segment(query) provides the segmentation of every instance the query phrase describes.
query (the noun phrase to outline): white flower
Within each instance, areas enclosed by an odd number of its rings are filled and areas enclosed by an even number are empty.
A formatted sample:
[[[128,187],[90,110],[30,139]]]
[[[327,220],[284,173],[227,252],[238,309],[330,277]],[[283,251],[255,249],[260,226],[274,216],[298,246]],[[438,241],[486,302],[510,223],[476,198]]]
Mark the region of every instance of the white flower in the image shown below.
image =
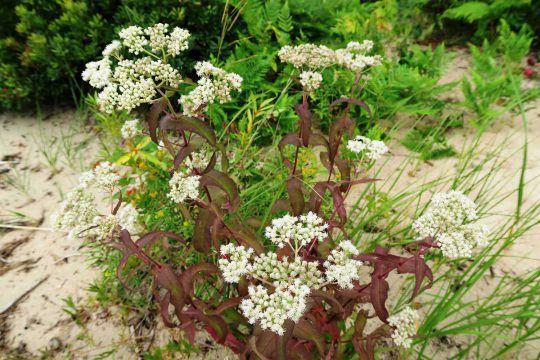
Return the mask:
[[[363,136],[357,136],[354,140],[349,140],[347,144],[347,148],[351,151],[357,153],[363,152],[366,157],[371,160],[377,160],[383,155],[388,152],[388,148],[383,141],[373,140]]]
[[[125,139],[129,139],[141,134],[139,119],[135,119],[135,120],[126,121],[122,127],[121,130],[122,137]]]
[[[251,324],[259,323],[262,329],[272,331],[281,336],[285,333],[283,326],[285,321],[289,319],[297,323],[307,308],[306,299],[310,292],[309,288],[299,282],[295,283],[286,287],[277,287],[274,293],[269,294],[267,289],[261,285],[257,286],[252,285],[248,287],[249,298],[243,300],[239,307],[243,313]]]
[[[218,260],[218,265],[223,275],[223,277],[226,282],[235,283],[239,282],[241,277],[248,273],[250,269],[249,262],[253,252],[252,248],[247,249],[243,246],[236,246],[231,243],[220,246],[220,251],[222,256],[226,256],[226,258],[222,258]]]
[[[249,268],[249,276],[261,280],[265,280],[277,286],[284,286],[289,285],[298,280],[303,284],[309,287],[316,287],[324,282],[324,277],[322,273],[318,268],[318,262],[309,262],[296,257],[291,261],[286,257],[278,261],[277,254],[269,252],[255,257]]]
[[[208,153],[206,149],[202,149],[199,151],[191,153],[191,157],[187,157],[184,161],[187,168],[190,170],[196,169],[197,170],[205,170],[208,165],[210,161],[210,158]]]
[[[93,169],[94,179],[94,183],[97,189],[103,192],[108,193],[112,192],[114,188],[117,184],[120,176],[114,172],[114,165],[109,162],[102,162],[97,166]]]
[[[311,70],[320,70],[332,65],[336,62],[336,56],[334,51],[323,45],[319,46],[312,44],[302,44],[297,46],[290,46],[288,45],[281,48],[278,53],[280,60],[291,64],[296,68],[300,70],[306,69]]]
[[[369,40],[365,40],[362,44],[355,42],[350,42],[345,49],[336,50],[336,61],[342,66],[354,72],[359,73],[367,67],[380,65],[382,59],[379,55],[371,56],[364,55],[371,50],[373,46],[373,42]]]
[[[121,42],[117,40],[113,40],[111,43],[106,46],[102,53],[102,54],[104,57],[108,57],[117,53],[121,48]]]
[[[132,53],[137,54],[144,51],[144,46],[148,45],[148,41],[144,35],[144,31],[141,27],[137,26],[131,26],[121,30],[119,35],[122,40],[123,45],[127,47],[128,51]]]
[[[360,270],[363,265],[361,261],[350,258],[354,255],[358,255],[359,253],[358,249],[348,240],[340,242],[338,249],[333,249],[327,259],[323,264],[326,269],[325,275],[328,281],[337,283],[342,289],[350,289],[354,286],[353,281],[360,279]]]
[[[167,47],[167,51],[169,55],[173,56],[177,56],[181,52],[188,48],[188,39],[190,35],[189,31],[181,28],[175,27],[171,33]]]
[[[120,208],[116,215],[119,225],[124,229],[128,230],[131,234],[135,234],[141,232],[143,228],[138,219],[139,215],[138,211],[133,205],[129,204],[125,204],[124,206]]]
[[[200,176],[194,175],[189,176],[181,172],[176,172],[170,180],[169,182],[170,190],[168,194],[169,198],[176,203],[183,203],[187,199],[197,199],[199,196],[199,188]]]
[[[313,91],[319,88],[321,85],[323,79],[321,74],[317,72],[308,71],[304,71],[299,75],[301,85],[303,86],[306,91]]]
[[[444,256],[452,259],[472,256],[472,250],[477,246],[486,246],[488,243],[487,236],[489,231],[486,226],[478,226],[467,223],[477,219],[476,206],[473,201],[459,191],[451,191],[447,193],[437,193],[432,197],[431,205],[425,213],[416,220],[412,225],[413,230],[422,238],[430,236],[438,243]]]
[[[92,225],[94,219],[97,214],[97,210],[94,201],[94,197],[86,192],[86,187],[79,186],[72,190],[66,197],[52,217],[53,227],[56,229],[70,231],[69,236],[70,239],[74,239],[80,236],[81,231],[82,232]]]
[[[225,70],[215,67],[210,63],[205,61],[199,62],[195,65],[195,70],[200,78],[197,83],[198,84],[191,92],[186,95],[182,95],[179,101],[183,108],[183,114],[190,116],[194,116],[207,110],[207,105],[215,102],[224,103],[231,100],[231,91],[241,91],[242,78],[237,74],[226,72]]]
[[[327,231],[328,225],[323,219],[319,218],[316,214],[309,212],[308,214],[297,217],[289,215],[286,215],[281,218],[272,220],[272,226],[266,227],[265,236],[279,247],[282,248],[287,244],[293,249],[297,249],[308,244],[313,240],[322,241],[328,237]]]
[[[409,348],[412,343],[412,339],[416,334],[418,326],[419,319],[419,315],[417,311],[410,308],[411,307],[406,307],[400,312],[392,316],[388,317],[388,324],[394,328],[392,332],[391,336],[395,344],[400,347]]]
[[[110,84],[111,78],[111,61],[107,58],[103,58],[102,60],[88,63],[86,64],[86,68],[81,75],[83,80],[89,82],[91,86],[95,87],[100,89],[105,87]]]

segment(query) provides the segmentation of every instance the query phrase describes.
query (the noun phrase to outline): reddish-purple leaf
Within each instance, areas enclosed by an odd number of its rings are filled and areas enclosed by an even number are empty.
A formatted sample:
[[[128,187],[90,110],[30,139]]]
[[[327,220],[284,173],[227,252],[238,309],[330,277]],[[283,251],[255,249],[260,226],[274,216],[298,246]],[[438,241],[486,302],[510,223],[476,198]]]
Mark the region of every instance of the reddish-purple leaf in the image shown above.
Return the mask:
[[[161,114],[166,107],[167,101],[165,98],[160,98],[154,102],[149,111],[146,118],[148,124],[150,136],[153,142],[157,144],[159,143],[157,136],[157,130],[159,122],[159,118]]]
[[[388,297],[389,285],[383,276],[385,268],[382,264],[375,263],[375,268],[373,272],[371,277],[370,296],[372,304],[374,308],[376,314],[381,320],[385,322],[389,315],[385,305],[385,303]]]
[[[310,341],[315,345],[318,351],[321,358],[325,357],[326,351],[326,343],[325,338],[323,334],[320,329],[307,320],[301,319],[294,327],[293,332],[293,336]]]
[[[286,183],[286,186],[288,191],[290,204],[293,211],[293,214],[297,216],[303,213],[305,204],[304,196],[302,190],[302,182],[299,178],[295,176],[290,176]]]

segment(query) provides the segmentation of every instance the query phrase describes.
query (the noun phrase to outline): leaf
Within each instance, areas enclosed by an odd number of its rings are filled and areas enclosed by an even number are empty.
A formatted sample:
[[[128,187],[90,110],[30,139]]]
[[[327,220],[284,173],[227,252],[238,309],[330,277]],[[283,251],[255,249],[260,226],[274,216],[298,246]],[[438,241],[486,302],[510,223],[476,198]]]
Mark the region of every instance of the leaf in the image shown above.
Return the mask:
[[[278,148],[282,157],[283,163],[287,166],[292,170],[293,169],[293,165],[289,159],[287,159],[284,153],[284,149],[286,145],[292,145],[297,147],[301,146],[301,141],[297,134],[295,133],[291,133],[286,135],[285,135],[279,143]]]
[[[159,122],[159,118],[161,114],[166,107],[166,98],[161,98],[154,102],[149,111],[146,118],[148,124],[150,136],[154,143],[158,144],[159,142],[156,134]]]
[[[302,319],[293,327],[293,336],[310,341],[315,345],[318,351],[321,358],[324,358],[326,351],[325,352],[326,343],[325,338],[320,329],[307,320]]]
[[[470,1],[463,4],[457,7],[451,8],[445,11],[441,16],[442,18],[459,19],[465,20],[467,22],[471,23],[475,21],[479,20],[489,15],[490,11],[490,8],[488,4],[483,2],[477,1]]]
[[[163,130],[167,130],[188,131],[195,133],[201,136],[209,142],[212,146],[216,147],[216,138],[214,130],[208,124],[203,121],[199,119],[194,118],[185,116],[174,117],[169,114],[162,118],[159,122],[159,128]]]
[[[198,216],[195,222],[193,237],[192,243],[195,249],[200,252],[204,254],[208,254],[212,245],[213,233],[215,234],[218,230],[216,221],[217,217],[214,212],[209,209],[205,208],[200,208]]]
[[[372,118],[372,113],[367,103],[357,99],[348,97],[340,97],[340,98],[332,102],[330,105],[331,108],[339,104],[344,102],[354,104],[364,109],[368,112],[370,118]]]
[[[371,277],[370,296],[371,302],[377,315],[382,321],[386,322],[389,314],[385,306],[385,303],[388,297],[389,285],[387,281],[382,277],[385,266],[379,263],[375,263],[375,268],[373,272]]]
[[[299,178],[295,176],[290,176],[286,183],[286,186],[288,191],[290,204],[293,211],[293,214],[297,216],[303,213],[305,204],[304,196],[302,190],[302,182]]]
[[[174,158],[173,164],[174,166],[174,170],[177,170],[180,165],[184,159],[188,157],[194,150],[195,152],[195,147],[191,144],[186,145],[188,146],[182,146],[179,148],[177,153]]]
[[[201,176],[200,181],[200,186],[205,186],[216,187],[222,190],[227,196],[228,200],[228,204],[225,204],[224,208],[231,212],[236,210],[240,204],[240,200],[235,182],[226,174],[216,170],[211,170]]]

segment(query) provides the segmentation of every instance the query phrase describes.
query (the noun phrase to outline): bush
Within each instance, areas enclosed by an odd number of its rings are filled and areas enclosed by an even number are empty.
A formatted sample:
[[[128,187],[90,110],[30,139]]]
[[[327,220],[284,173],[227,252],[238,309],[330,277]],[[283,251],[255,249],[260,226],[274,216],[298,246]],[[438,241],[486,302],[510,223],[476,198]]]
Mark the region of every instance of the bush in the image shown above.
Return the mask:
[[[190,1],[183,3],[173,0],[160,1],[124,0],[91,1],[87,0],[25,0],[17,2],[11,1],[2,3],[3,22],[0,35],[0,82],[2,86],[0,97],[0,108],[19,108],[25,102],[34,102],[38,105],[44,101],[64,99],[66,94],[71,94],[76,103],[86,89],[81,83],[80,75],[85,63],[98,56],[103,48],[120,28],[136,23],[141,25],[166,22],[194,30],[195,35],[192,40],[192,46],[190,51],[194,58],[207,57],[209,53],[216,52],[219,38],[214,35],[220,33],[223,2],[219,0]]]

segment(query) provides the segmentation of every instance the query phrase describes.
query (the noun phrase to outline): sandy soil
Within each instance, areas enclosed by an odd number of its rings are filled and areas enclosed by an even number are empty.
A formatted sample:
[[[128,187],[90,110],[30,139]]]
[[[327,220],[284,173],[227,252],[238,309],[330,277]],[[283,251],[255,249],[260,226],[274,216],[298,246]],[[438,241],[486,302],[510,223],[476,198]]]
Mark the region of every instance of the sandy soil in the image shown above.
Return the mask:
[[[82,169],[87,168],[96,157],[99,147],[94,134],[90,134],[81,126],[74,111],[64,111],[52,115],[41,122],[32,117],[9,114],[0,114],[0,172],[5,172],[0,183],[0,224],[31,228],[11,229],[0,229],[0,313],[0,354],[12,353],[31,358],[48,351],[53,358],[91,359],[101,355],[105,358],[134,359],[139,358],[141,342],[127,321],[112,309],[105,311],[96,307],[87,291],[88,286],[100,274],[89,266],[80,243],[69,241],[64,234],[51,231],[49,219],[63,193],[70,190]],[[519,274],[539,266],[540,254],[535,245],[535,236],[526,236],[511,247],[495,268],[495,272]],[[510,133],[515,133],[504,152],[509,154],[520,149],[523,143],[519,117],[509,116],[498,122],[483,138],[482,145],[486,152]],[[540,174],[540,102],[535,102],[527,113],[529,128],[530,151],[527,178],[532,179]],[[432,179],[449,170],[455,163],[455,159],[446,159],[431,163],[421,163],[400,180],[402,186]],[[85,319],[85,326],[78,326],[65,311],[66,305],[64,301],[69,295],[75,304],[86,310],[81,314]],[[511,187],[516,186],[520,161],[506,164],[499,176]],[[458,55],[444,81],[459,79],[466,69],[466,57]],[[450,133],[450,141],[457,146],[469,140],[472,132],[468,128]],[[540,201],[540,193],[532,190],[540,186],[537,178],[527,191],[526,205]],[[172,335],[159,327],[149,337],[155,338],[155,343],[166,344]],[[496,212],[502,214],[514,211],[515,199],[509,199],[499,205]],[[396,156],[385,171],[388,175],[401,166],[400,159]],[[227,358],[230,354],[214,350],[204,358]],[[395,155],[407,152],[397,144],[391,148]],[[526,260],[511,257],[525,254],[532,259]],[[494,224],[500,219],[495,215],[487,220]],[[489,290],[491,284],[487,283],[478,292]]]

